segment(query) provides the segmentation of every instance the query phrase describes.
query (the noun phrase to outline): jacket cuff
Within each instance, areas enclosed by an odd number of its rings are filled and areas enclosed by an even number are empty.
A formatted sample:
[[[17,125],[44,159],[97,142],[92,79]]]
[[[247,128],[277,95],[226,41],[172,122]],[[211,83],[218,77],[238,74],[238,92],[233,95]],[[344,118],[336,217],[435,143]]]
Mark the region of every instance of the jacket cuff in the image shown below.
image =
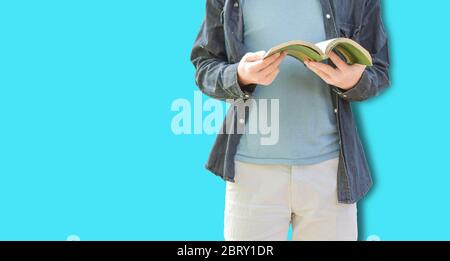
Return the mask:
[[[367,71],[364,71],[358,83],[352,88],[348,90],[343,90],[334,86],[333,89],[341,98],[348,100],[363,100],[366,95],[365,94],[365,93],[368,89],[371,83],[371,79],[368,75]]]
[[[238,63],[234,64],[232,64],[227,66],[224,71],[223,75],[223,79],[224,89],[231,94],[232,94],[234,98],[238,99],[240,98],[245,100],[250,98],[251,93],[245,90],[245,88],[241,88],[241,87],[238,81]]]

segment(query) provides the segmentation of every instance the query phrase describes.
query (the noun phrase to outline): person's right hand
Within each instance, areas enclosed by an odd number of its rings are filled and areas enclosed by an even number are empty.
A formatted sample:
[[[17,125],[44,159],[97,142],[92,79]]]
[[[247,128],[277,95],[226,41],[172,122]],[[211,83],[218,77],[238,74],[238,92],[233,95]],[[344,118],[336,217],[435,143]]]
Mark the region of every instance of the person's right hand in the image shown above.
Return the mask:
[[[238,80],[240,85],[244,86],[252,84],[256,84],[266,86],[270,85],[276,78],[279,72],[279,67],[281,63],[286,56],[288,52],[279,53],[271,56],[263,60],[264,54],[265,56],[265,51],[261,51],[254,53],[248,53],[243,57],[238,66]]]

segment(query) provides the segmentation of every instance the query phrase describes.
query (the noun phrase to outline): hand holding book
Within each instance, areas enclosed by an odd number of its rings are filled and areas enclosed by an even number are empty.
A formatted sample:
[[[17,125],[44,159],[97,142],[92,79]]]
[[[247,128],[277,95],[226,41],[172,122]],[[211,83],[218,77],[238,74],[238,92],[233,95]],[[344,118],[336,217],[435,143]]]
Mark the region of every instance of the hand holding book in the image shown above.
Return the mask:
[[[287,54],[305,63],[306,66],[329,84],[345,90],[353,88],[360,80],[365,70],[366,66],[372,66],[372,59],[370,53],[360,45],[351,39],[343,38],[337,38],[315,44],[303,41],[292,41],[278,45],[272,48],[267,52],[249,53],[244,56],[238,66],[238,81],[242,85],[256,84],[266,86],[271,84],[275,79],[279,72],[279,66]],[[319,62],[329,58],[337,68]]]
[[[268,86],[274,81],[277,76],[279,72],[279,66],[286,56],[288,52],[279,52],[265,59],[265,51],[254,53],[247,53],[241,60],[238,66],[238,80],[240,85],[244,86],[252,84],[256,84],[264,86]]]
[[[287,55],[291,56],[305,63],[305,65],[325,81],[329,84],[345,90],[353,88],[360,80],[365,70],[366,66],[372,66],[372,58],[369,52],[359,44],[351,39],[345,38],[335,38],[315,44],[303,41],[291,41],[276,46],[270,49],[266,54],[264,60],[279,52],[287,52]],[[336,66],[336,68],[320,62],[329,58]]]
[[[349,65],[344,61],[335,53],[331,51],[328,55],[331,60],[336,66],[336,68],[326,64],[318,62],[305,61],[305,65],[311,70],[324,80],[327,84],[335,86],[344,90],[350,90],[358,83],[362,76],[366,68],[366,65],[356,64]]]

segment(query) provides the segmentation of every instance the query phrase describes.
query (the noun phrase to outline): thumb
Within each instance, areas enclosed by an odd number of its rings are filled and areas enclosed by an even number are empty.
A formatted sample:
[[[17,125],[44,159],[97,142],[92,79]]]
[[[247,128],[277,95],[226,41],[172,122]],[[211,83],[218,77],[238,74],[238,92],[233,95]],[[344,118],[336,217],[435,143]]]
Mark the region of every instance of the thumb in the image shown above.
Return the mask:
[[[260,52],[250,53],[248,54],[245,60],[248,62],[253,62],[258,61],[263,59],[266,53],[265,51],[258,51]]]

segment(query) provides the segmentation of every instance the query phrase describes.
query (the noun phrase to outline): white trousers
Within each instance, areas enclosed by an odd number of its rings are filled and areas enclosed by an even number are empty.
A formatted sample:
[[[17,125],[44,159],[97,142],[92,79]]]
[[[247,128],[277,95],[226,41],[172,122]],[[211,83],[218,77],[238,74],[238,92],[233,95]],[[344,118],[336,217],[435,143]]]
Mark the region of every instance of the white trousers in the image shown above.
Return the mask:
[[[339,204],[337,198],[337,178],[338,158],[317,164],[300,166],[250,164],[236,161],[235,183],[227,182],[226,189],[224,231],[225,241],[282,241],[287,240],[289,227],[292,223],[292,240],[297,241],[357,241],[357,211],[356,204]]]

